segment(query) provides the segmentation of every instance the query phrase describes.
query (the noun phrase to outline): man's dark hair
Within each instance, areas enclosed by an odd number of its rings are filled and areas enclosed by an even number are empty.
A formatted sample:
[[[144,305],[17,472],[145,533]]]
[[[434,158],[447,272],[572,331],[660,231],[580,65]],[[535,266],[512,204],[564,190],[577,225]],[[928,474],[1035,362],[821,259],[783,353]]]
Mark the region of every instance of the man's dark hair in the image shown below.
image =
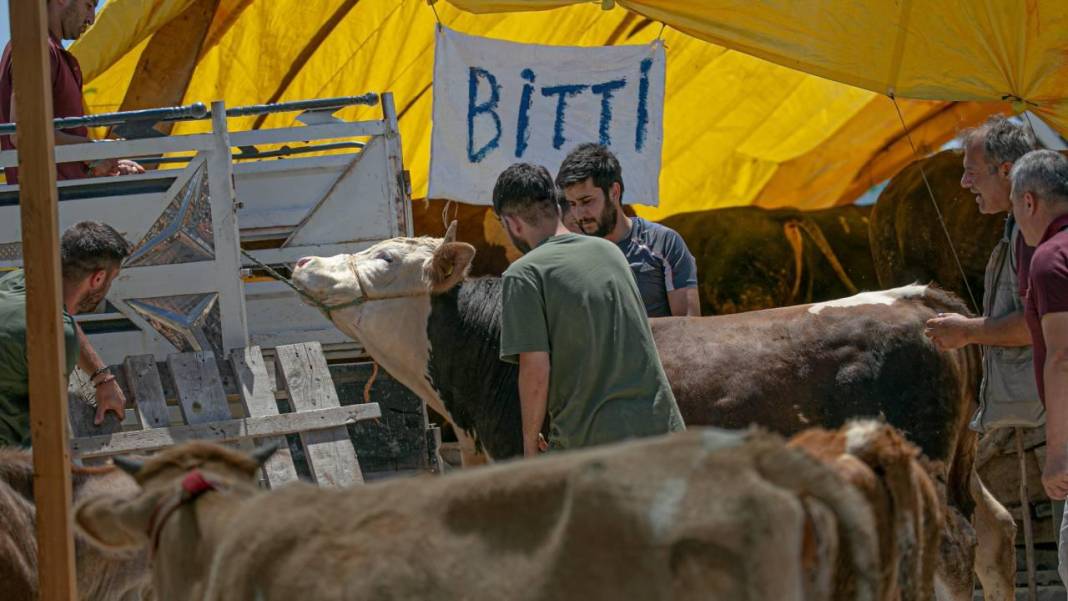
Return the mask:
[[[560,194],[548,170],[543,166],[526,163],[515,163],[507,168],[499,175],[492,193],[494,210],[500,216],[516,216],[531,224],[537,223],[545,219],[558,219]]]
[[[79,281],[99,270],[107,270],[119,266],[129,253],[129,244],[115,229],[108,225],[98,222],[84,221],[73,225],[64,232],[61,239],[61,258],[63,279],[70,281]]]
[[[575,148],[566,156],[559,169],[556,179],[556,184],[562,189],[572,185],[581,183],[588,179],[592,178],[593,184],[603,191],[607,203],[610,198],[610,190],[613,183],[618,183],[620,187],[620,200],[622,204],[623,186],[621,165],[615,155],[603,145],[592,143],[585,143]]]

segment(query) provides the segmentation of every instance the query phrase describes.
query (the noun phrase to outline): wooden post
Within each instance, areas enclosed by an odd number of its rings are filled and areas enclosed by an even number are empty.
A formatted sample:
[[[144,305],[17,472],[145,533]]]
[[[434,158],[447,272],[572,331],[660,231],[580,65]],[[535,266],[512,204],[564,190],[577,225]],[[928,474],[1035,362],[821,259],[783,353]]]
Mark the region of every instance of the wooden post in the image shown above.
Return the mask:
[[[1015,427],[1015,436],[1020,478],[1020,485],[1019,490],[1021,505],[1021,510],[1025,539],[1025,556],[1027,573],[1028,593],[1028,601],[1037,601],[1036,568],[1035,564],[1033,526],[1031,518],[1029,494],[1027,482],[1026,457],[1023,442],[1023,431],[1021,427]]]
[[[51,66],[46,43],[47,29],[46,1],[38,0],[9,0],[12,41],[13,84],[18,112],[18,146],[23,257],[27,284],[27,320],[28,360],[31,427],[33,451],[37,535],[39,598],[46,601],[71,601],[76,598],[71,512],[70,463],[67,430],[67,374],[62,370],[66,363],[61,314],[61,286],[51,78]]]

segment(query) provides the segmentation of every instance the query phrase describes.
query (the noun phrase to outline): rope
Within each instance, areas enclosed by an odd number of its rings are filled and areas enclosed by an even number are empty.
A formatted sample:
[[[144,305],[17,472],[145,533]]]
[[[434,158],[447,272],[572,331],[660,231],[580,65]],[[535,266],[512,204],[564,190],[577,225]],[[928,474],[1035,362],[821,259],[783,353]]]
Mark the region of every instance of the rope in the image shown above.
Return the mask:
[[[428,0],[428,4],[432,10],[434,15],[437,22],[437,27],[439,32],[443,26],[443,24],[441,20],[435,5],[437,0]]]
[[[265,271],[272,278],[286,285],[299,295],[314,305],[330,319],[330,313],[332,309],[313,296],[294,284],[291,280],[287,278],[270,266],[260,261],[246,251],[242,248],[240,252],[244,257]]]
[[[800,289],[802,279],[803,257],[803,241],[797,221],[791,220],[783,224],[784,235],[794,254],[794,258],[795,276],[788,304],[792,304],[796,302]]]
[[[363,391],[363,395],[364,403],[370,403],[372,386],[378,376],[379,366],[376,361],[372,361],[372,372],[370,377],[365,384]]]
[[[377,296],[373,297],[369,296],[369,290],[363,282],[358,271],[350,258],[349,266],[360,289],[361,296],[346,302],[327,305],[301,288],[270,266],[260,261],[243,249],[239,249],[242,255],[257,266],[266,271],[269,276],[276,280],[280,281],[321,311],[329,321],[333,321],[332,312],[341,309],[361,305],[372,301],[405,298],[427,295],[427,291],[419,291]]]
[[[940,208],[937,203],[933,189],[920,162],[919,167],[921,175],[929,195],[930,200],[947,241],[952,255],[963,282],[969,298],[977,314],[982,313],[970,285]],[[903,129],[914,155],[918,159],[923,159],[914,143],[909,129],[894,95],[890,93],[889,97],[895,108]]]

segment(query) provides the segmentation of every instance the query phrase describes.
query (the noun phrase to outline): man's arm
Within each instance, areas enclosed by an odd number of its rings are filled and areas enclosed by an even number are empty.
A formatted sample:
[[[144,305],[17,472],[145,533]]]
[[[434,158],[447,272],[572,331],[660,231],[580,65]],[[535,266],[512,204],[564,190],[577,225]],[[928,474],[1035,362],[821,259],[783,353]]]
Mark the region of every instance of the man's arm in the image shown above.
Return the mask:
[[[94,423],[99,426],[103,423],[105,414],[109,411],[115,414],[119,421],[123,421],[126,402],[124,394],[112,375],[105,372],[94,379],[95,394],[97,403]],[[75,328],[79,351],[77,364],[87,375],[91,375],[106,365],[96,352],[79,325],[75,322]],[[95,384],[104,380],[109,380],[99,386]]]
[[[1018,311],[996,318],[979,317],[969,318],[959,314],[945,314],[927,321],[925,332],[941,350],[952,350],[971,344],[1004,347],[1015,347],[1028,346],[1032,343],[1023,312]]]
[[[667,294],[669,305],[672,316],[700,316],[700,302],[699,293],[697,288],[683,288],[670,291]]]
[[[66,145],[88,143],[93,141],[86,137],[75,135],[56,129],[55,132],[55,145]],[[17,120],[17,114],[15,96],[13,92],[10,99],[10,121],[14,124]],[[17,147],[17,133],[10,134],[11,143]]]
[[[1041,324],[1047,349],[1047,353],[1043,371],[1046,411],[1047,460],[1042,479],[1047,493],[1053,499],[1064,499],[1068,493],[1068,312],[1044,314]]]
[[[667,227],[665,253],[671,268],[671,274],[672,280],[669,284],[668,300],[671,316],[700,316],[700,301],[698,289],[697,268],[695,258],[689,250],[682,236]]]
[[[114,175],[124,175],[144,173],[144,167],[132,160],[108,158],[96,161],[92,168],[93,176]],[[55,145],[70,145],[94,142],[91,138],[71,134],[56,128],[55,133]],[[14,94],[11,94],[10,117],[11,122],[16,122],[17,114]],[[12,143],[17,149],[17,136],[14,132],[9,136]]]
[[[551,366],[549,352],[525,352],[519,354],[519,369],[518,384],[521,405],[524,457],[533,457],[539,453],[539,441],[547,410],[547,399]]]

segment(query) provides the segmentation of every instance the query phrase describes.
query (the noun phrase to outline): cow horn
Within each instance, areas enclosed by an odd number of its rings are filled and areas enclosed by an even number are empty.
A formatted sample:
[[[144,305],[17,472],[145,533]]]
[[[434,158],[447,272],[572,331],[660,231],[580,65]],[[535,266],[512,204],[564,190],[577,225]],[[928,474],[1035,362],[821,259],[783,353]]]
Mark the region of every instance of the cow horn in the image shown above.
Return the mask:
[[[443,240],[443,244],[448,243],[455,242],[456,239],[457,221],[453,220],[448,227]]]
[[[122,456],[115,456],[112,460],[114,465],[131,476],[135,476],[142,468],[144,464],[143,461],[138,460]]]
[[[259,447],[251,452],[251,457],[255,460],[258,465],[262,466],[270,459],[273,454],[279,450],[280,445],[277,441],[270,444]]]

